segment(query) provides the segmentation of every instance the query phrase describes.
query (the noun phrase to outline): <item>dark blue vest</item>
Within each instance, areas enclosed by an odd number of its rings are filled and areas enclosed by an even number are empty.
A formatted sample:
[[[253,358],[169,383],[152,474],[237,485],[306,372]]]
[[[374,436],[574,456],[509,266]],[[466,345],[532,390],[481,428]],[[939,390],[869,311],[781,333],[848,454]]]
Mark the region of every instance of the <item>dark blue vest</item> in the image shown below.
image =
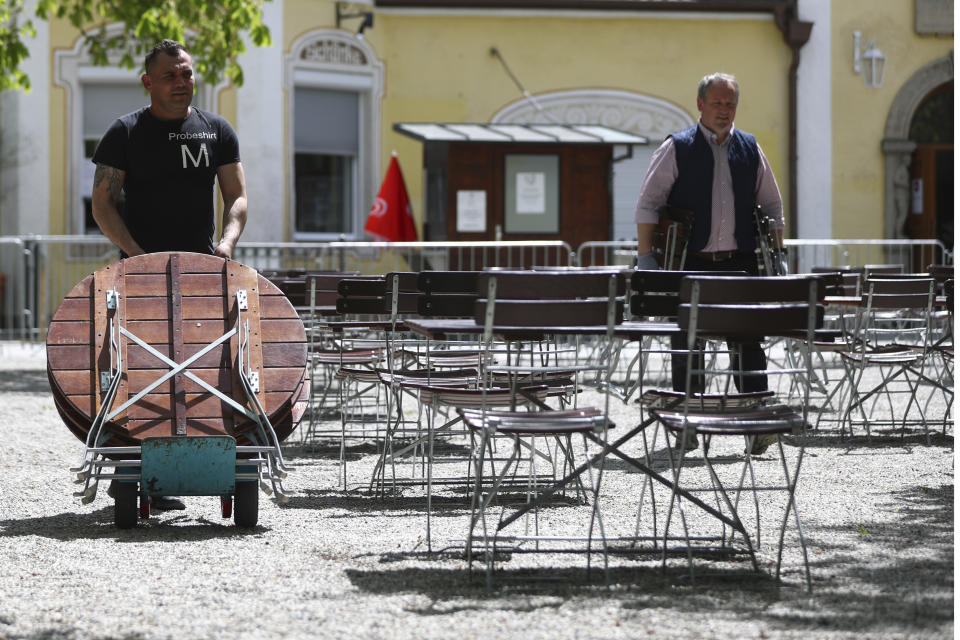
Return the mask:
[[[693,211],[695,218],[689,246],[691,251],[701,251],[708,242],[712,215],[713,155],[709,145],[698,125],[694,125],[672,135],[676,152],[678,175],[668,199],[669,205]],[[735,237],[739,252],[753,251],[756,246],[753,215],[757,177],[759,168],[759,149],[754,135],[734,129],[728,149],[728,158],[733,184],[735,219]]]

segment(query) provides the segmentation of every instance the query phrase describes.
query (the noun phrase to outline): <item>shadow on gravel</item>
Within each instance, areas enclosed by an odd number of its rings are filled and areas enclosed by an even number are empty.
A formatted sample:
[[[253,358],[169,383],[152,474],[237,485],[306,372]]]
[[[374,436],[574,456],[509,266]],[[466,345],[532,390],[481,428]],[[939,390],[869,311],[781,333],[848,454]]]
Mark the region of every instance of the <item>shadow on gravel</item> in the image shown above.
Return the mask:
[[[192,504],[188,503],[187,511],[174,514],[168,512],[161,516],[139,521],[135,529],[119,530],[114,525],[113,505],[88,513],[64,513],[45,517],[0,520],[0,538],[38,536],[63,541],[103,539],[115,539],[119,542],[170,541],[180,542],[227,538],[235,538],[260,535],[270,530],[266,527],[260,526],[249,529],[241,529],[234,526],[231,520],[209,519],[203,515],[195,515],[196,510]],[[211,502],[210,513],[220,509]]]
[[[426,498],[422,495],[413,496],[389,495],[382,497],[369,492],[347,492],[336,490],[314,490],[308,489],[291,497],[289,502],[284,505],[283,509],[311,509],[325,511],[324,518],[343,518],[358,514],[377,514],[387,517],[407,517],[411,512],[426,513]],[[461,517],[470,510],[469,496],[450,496],[434,495],[431,500],[433,517]],[[574,506],[580,506],[575,498],[555,495],[541,505],[541,510]],[[510,502],[520,504],[524,502],[524,497],[519,494]],[[337,510],[343,510],[351,512],[347,514],[328,513]]]
[[[340,459],[340,444],[331,440],[308,443],[286,441],[283,446],[284,457],[288,460],[307,459]],[[376,444],[372,443],[363,443],[346,447],[344,456],[347,461],[354,461],[359,460],[368,455],[378,455]]]
[[[29,393],[39,395],[50,395],[50,387],[46,372],[41,370],[4,370],[0,372],[0,393]]]
[[[609,572],[610,587],[605,587],[603,569],[594,568],[588,575],[586,568],[497,569],[493,574],[493,588],[487,589],[485,568],[482,562],[475,563],[473,573],[469,572],[463,559],[456,567],[436,568],[409,568],[371,571],[347,570],[346,575],[357,589],[376,595],[419,594],[435,600],[429,607],[407,610],[424,615],[448,613],[458,610],[485,609],[494,604],[498,610],[522,611],[558,607],[564,602],[555,600],[536,603],[529,600],[515,601],[514,596],[555,596],[563,599],[576,598],[616,599],[624,609],[661,608],[704,611],[725,609],[723,598],[724,593],[737,601],[747,593],[752,606],[759,608],[781,599],[781,589],[770,576],[754,574],[745,579],[740,571],[729,575],[698,576],[695,589],[690,587],[686,569],[668,569],[665,575],[658,566],[646,566],[611,568]],[[458,601],[458,598],[476,599],[474,603]],[[505,597],[511,598],[506,602],[499,601]]]
[[[898,502],[896,522],[874,521],[861,523],[859,532],[829,527],[812,527],[808,532],[814,593],[808,595],[798,574],[782,585],[768,573],[772,568],[765,565],[763,574],[744,573],[743,567],[709,563],[704,557],[697,560],[696,586],[691,587],[683,562],[669,567],[664,575],[655,560],[627,567],[614,567],[609,571],[610,588],[604,587],[602,570],[595,569],[589,576],[580,557],[576,568],[510,569],[508,552],[503,554],[493,575],[493,589],[487,589],[484,563],[477,561],[471,574],[461,551],[429,554],[380,554],[382,568],[374,570],[349,569],[344,572],[355,588],[372,595],[420,594],[430,599],[429,605],[405,610],[423,616],[450,614],[460,611],[528,611],[559,608],[569,601],[594,598],[617,602],[624,616],[645,615],[645,610],[658,610],[679,615],[718,615],[762,623],[775,634],[852,635],[864,637],[904,634],[913,637],[950,637],[953,632],[953,486],[933,488],[918,486],[890,494]],[[837,531],[847,534],[843,543],[826,542],[822,539]],[[390,568],[389,564],[420,560],[427,566]],[[797,554],[798,548],[788,548],[787,554]]]
[[[807,532],[808,548],[812,551],[811,570],[815,581],[813,598],[810,605],[794,604],[802,610],[770,617],[786,628],[808,628],[812,617],[825,629],[865,633],[874,632],[888,634],[896,630],[918,636],[936,634],[952,628],[953,618],[954,525],[953,510],[954,492],[952,486],[933,488],[918,486],[890,494],[899,504],[896,521],[875,520],[859,523],[856,532],[847,527],[812,527]],[[845,534],[846,544],[827,542],[817,533],[834,534]],[[818,573],[830,576],[825,580],[817,581]]]
[[[10,637],[19,640],[75,640],[78,638],[84,638],[88,640],[144,640],[149,637],[139,633],[129,633],[122,635],[90,635],[89,628],[67,627],[61,626],[59,627],[35,630],[25,634],[19,634]],[[0,634],[4,631],[0,626]]]
[[[815,432],[807,439],[806,448],[811,449],[822,448],[845,449],[845,454],[854,454],[868,452],[873,455],[886,449],[906,449],[906,453],[917,447],[936,447],[952,449],[954,445],[954,438],[952,434],[943,435],[940,431],[931,432],[929,445],[924,433],[909,429],[902,437],[899,430],[891,431],[887,430],[875,431],[869,441],[865,434],[845,437],[841,439],[838,431],[827,435]]]

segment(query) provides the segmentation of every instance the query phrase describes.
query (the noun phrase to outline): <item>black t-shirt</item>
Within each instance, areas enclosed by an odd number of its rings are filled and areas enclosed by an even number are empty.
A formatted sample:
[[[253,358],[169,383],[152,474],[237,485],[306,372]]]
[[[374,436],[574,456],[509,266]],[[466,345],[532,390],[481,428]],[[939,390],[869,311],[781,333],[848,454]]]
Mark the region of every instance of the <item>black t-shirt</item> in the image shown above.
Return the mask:
[[[193,108],[184,120],[159,120],[145,107],[115,120],[100,141],[92,159],[95,164],[102,164],[125,171],[124,191],[126,199],[123,218],[131,234],[145,252],[170,251],[188,251],[211,254],[214,250],[215,212],[213,188],[217,168],[223,165],[239,162],[239,144],[235,131],[223,117]]]

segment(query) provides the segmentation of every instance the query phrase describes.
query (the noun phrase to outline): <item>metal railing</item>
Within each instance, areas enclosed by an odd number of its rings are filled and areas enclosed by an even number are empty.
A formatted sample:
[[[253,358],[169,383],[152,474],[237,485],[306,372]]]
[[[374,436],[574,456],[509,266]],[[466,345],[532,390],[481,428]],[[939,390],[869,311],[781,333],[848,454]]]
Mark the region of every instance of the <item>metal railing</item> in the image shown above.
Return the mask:
[[[528,268],[534,266],[594,266],[605,265],[630,266],[636,251],[636,241],[597,241],[583,243],[574,253],[566,242],[558,241],[408,242],[343,242],[288,243],[241,242],[235,252],[235,259],[257,269],[288,269],[354,271],[364,274],[381,274],[393,271],[448,270],[480,270],[492,268]],[[102,236],[22,236],[0,237],[0,337],[7,339],[42,339],[52,316],[68,292],[88,275],[120,259],[118,250]],[[953,255],[938,240],[788,239],[786,243],[793,272],[804,272],[818,266],[859,266],[867,264],[900,264],[908,272],[924,270],[928,264],[953,264]]]
[[[234,254],[235,259],[256,269],[296,269],[342,271],[356,271],[362,274],[381,274],[395,271],[448,270],[481,270],[487,268],[527,268],[533,266],[570,266],[573,255],[570,245],[561,241],[399,242],[359,242],[339,241],[322,243],[267,243],[239,242]]]
[[[0,338],[26,340],[29,336],[28,328],[34,324],[32,315],[35,305],[32,297],[33,289],[24,285],[27,281],[26,275],[31,267],[33,254],[25,249],[23,239],[16,237],[0,237]]]
[[[931,239],[902,240],[886,239],[786,239],[784,243],[787,249],[791,271],[797,273],[810,272],[814,267],[829,266],[861,266],[871,264],[901,264],[905,272],[924,271],[929,264],[953,264],[953,256],[939,240]],[[611,265],[630,266],[636,251],[636,241],[595,241],[583,243],[578,247],[575,261],[576,265]]]

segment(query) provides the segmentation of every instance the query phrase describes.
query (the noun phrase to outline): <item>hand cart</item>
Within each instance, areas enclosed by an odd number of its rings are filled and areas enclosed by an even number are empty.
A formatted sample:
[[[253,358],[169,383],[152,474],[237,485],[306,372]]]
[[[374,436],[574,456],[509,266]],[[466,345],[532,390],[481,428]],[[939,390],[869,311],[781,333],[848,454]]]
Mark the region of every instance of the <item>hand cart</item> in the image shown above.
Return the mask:
[[[128,285],[127,299],[123,293],[123,262],[118,265],[119,277],[102,278],[91,288],[96,313],[95,380],[99,385],[99,407],[86,434],[84,450],[80,464],[72,469],[83,488],[75,494],[85,505],[95,500],[100,480],[110,480],[117,528],[135,527],[138,517],[149,518],[151,498],[159,496],[219,496],[223,518],[233,517],[237,527],[254,527],[258,519],[258,488],[281,504],[289,500],[281,484],[287,473],[278,435],[264,407],[262,362],[252,356],[261,348],[258,288],[263,282],[252,269],[227,260],[224,275],[229,298],[224,315],[234,321],[221,320],[220,328],[230,327],[205,345],[186,350],[183,336],[190,332],[181,310],[187,299],[181,290],[181,269],[202,259],[222,260],[208,255],[170,253],[166,282],[170,283],[169,321],[171,344],[160,348],[137,333],[137,326],[146,334],[153,330],[147,323],[126,322],[123,309],[135,307],[135,286]],[[148,435],[139,439],[139,444],[118,444],[116,422],[156,390],[171,389],[174,409],[168,435]],[[238,444],[236,434],[217,433],[215,428],[199,434],[206,423],[190,418],[189,410],[210,398],[245,424],[242,444]],[[190,369],[218,354],[231,363],[229,370],[214,371],[215,379],[233,378],[232,395],[210,381],[209,369],[199,375]],[[124,355],[136,347],[139,359],[152,358],[153,381],[142,382],[144,370],[132,372]],[[124,398],[128,386],[139,390]],[[137,373],[139,383],[130,383],[132,373]],[[58,397],[58,407],[65,416],[64,404]],[[194,391],[188,398],[185,383]],[[163,352],[168,346],[171,357]]]

